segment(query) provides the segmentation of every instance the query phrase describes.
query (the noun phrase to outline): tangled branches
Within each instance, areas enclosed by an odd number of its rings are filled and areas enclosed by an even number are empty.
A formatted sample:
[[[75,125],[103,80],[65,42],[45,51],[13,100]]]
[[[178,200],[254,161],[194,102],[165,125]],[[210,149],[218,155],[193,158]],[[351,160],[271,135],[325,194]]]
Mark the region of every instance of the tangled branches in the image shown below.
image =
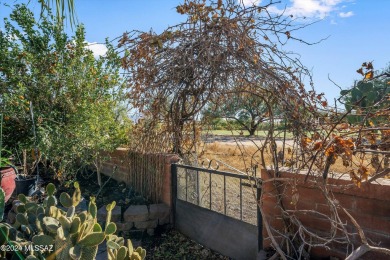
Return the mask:
[[[298,60],[282,51],[280,46],[292,37],[292,32],[306,26],[295,24],[293,18],[269,13],[267,8],[271,5],[245,7],[234,0],[205,2],[199,0],[187,1],[177,7],[177,12],[186,16],[186,21],[168,28],[161,33],[132,31],[123,35],[119,41],[119,48],[123,49],[122,67],[126,70],[129,81],[129,97],[135,107],[139,109],[145,118],[152,118],[156,125],[165,124],[164,129],[173,134],[172,147],[175,152],[186,154],[182,146],[183,132],[187,123],[196,120],[201,114],[202,109],[211,102],[218,104],[223,96],[235,92],[249,92],[261,96],[268,92],[280,98],[279,102],[292,114],[288,117],[296,121],[301,115],[300,110],[304,107],[313,105],[302,82],[304,76],[310,77],[309,73]],[[315,111],[313,106],[310,111]]]
[[[199,124],[205,108],[218,107],[233,97],[250,95],[261,100],[270,126],[266,138],[251,157],[252,166],[259,164],[266,170],[272,164],[271,171],[267,172],[275,191],[273,203],[281,210],[284,229],[280,232],[266,221],[267,213],[261,204],[265,224],[273,246],[282,258],[307,256],[310,248],[319,245],[326,248],[336,243],[350,246],[351,231],[347,230],[339,213],[343,209],[332,196],[328,179],[335,176],[335,165],[341,160],[346,172],[357,186],[370,177],[370,169],[383,172],[371,177],[388,175],[387,153],[389,128],[383,123],[387,120],[373,121],[369,119],[376,114],[367,108],[360,124],[352,128],[347,122],[355,107],[364,103],[364,97],[360,96],[341,114],[336,107],[331,110],[323,95],[310,90],[312,86],[310,74],[297,58],[284,52],[281,47],[290,40],[305,41],[294,38],[294,32],[308,25],[300,25],[293,17],[270,13],[268,9],[273,3],[262,6],[245,6],[234,0],[216,1],[186,0],[177,7],[177,12],[185,16],[185,22],[169,27],[161,33],[133,31],[124,34],[119,40],[118,48],[122,51],[122,66],[128,76],[128,97],[133,105],[142,115],[141,123],[136,127],[138,135],[134,147],[156,150],[156,143],[162,140],[164,152],[170,150],[181,155],[195,154],[202,130]],[[306,170],[307,180],[313,181],[321,193],[329,210],[326,214],[314,209],[297,210],[286,205],[286,197],[290,198],[293,206],[298,202],[297,176],[302,170]],[[330,235],[317,234],[307,228],[301,220],[303,214],[320,215],[330,223]],[[286,128],[293,136],[291,147],[287,147],[285,137],[282,146],[276,144],[275,117],[283,118]],[[295,174],[287,178],[292,192],[287,193],[283,182],[282,167]],[[367,71],[362,70],[366,82],[375,79],[372,68],[366,64]],[[388,102],[380,106],[381,117],[388,119]],[[267,151],[271,156],[271,162],[265,160]],[[370,150],[375,152],[373,156],[367,155]],[[378,136],[382,141],[377,144]],[[376,154],[382,154],[377,159]],[[299,181],[305,182],[305,177]],[[377,103],[370,105],[377,107]]]

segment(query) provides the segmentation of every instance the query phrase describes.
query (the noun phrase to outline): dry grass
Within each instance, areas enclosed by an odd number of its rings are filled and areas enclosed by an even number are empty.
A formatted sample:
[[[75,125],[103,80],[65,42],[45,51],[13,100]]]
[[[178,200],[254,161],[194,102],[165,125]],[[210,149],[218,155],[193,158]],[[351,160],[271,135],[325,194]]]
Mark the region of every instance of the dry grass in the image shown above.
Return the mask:
[[[206,159],[219,161],[224,162],[229,165],[241,171],[246,172],[247,169],[251,167],[251,165],[259,164],[261,160],[260,155],[256,146],[252,145],[231,144],[227,144],[220,142],[215,142],[210,144],[205,145],[203,152],[200,157],[199,157],[201,161]],[[268,165],[273,161],[271,155],[267,152],[265,160]],[[220,163],[218,168],[221,170],[232,170],[225,165]],[[215,169],[215,164],[213,164],[213,165]]]
[[[246,172],[250,171],[250,168],[256,165],[260,166],[261,156],[258,148],[255,144],[251,143],[240,144],[240,143],[235,144],[219,142],[214,142],[212,143],[204,144],[202,152],[200,153],[199,160],[205,162],[206,159],[210,160],[214,160],[223,162],[241,171]],[[371,155],[365,155],[365,157],[361,159],[358,155],[353,157],[353,165],[348,167],[344,166],[341,158],[338,158],[334,164],[330,166],[330,171],[337,173],[343,173],[347,174],[354,167],[356,170],[356,166],[360,164],[360,161],[363,161],[363,165],[371,165]],[[273,165],[273,160],[269,150],[266,149],[264,160],[267,165]],[[214,162],[212,164],[213,168],[220,167],[217,169],[222,170],[231,171],[232,169],[221,163],[217,166],[215,162]],[[375,171],[374,167],[367,167],[370,175],[374,175]],[[291,158],[286,145],[285,154],[286,160]]]
[[[187,172],[183,171],[178,174],[178,197],[191,203],[201,206],[237,219],[241,219],[246,222],[256,225],[256,204],[255,191],[250,187],[241,186],[242,194],[242,211],[240,211],[240,184],[239,179],[217,175],[212,176],[208,173],[188,170]],[[199,161],[208,163],[208,160],[212,160],[211,167],[218,170],[234,172],[234,168],[241,172],[253,173],[250,168],[256,165],[260,166],[261,158],[261,154],[258,147],[253,143],[248,142],[235,144],[231,142],[226,143],[222,142],[215,142],[211,143],[203,144],[202,151],[199,156]],[[345,167],[340,157],[332,166],[330,171],[340,173],[346,173],[353,167]],[[272,156],[266,148],[264,161],[268,165],[272,165]],[[288,147],[285,151],[286,160],[292,157],[288,153]],[[369,163],[370,158],[364,158],[365,163]],[[360,158],[355,158],[355,163],[359,163]],[[258,169],[257,177],[260,177]],[[224,193],[224,187],[226,187],[226,191]],[[220,163],[215,163],[214,160]]]

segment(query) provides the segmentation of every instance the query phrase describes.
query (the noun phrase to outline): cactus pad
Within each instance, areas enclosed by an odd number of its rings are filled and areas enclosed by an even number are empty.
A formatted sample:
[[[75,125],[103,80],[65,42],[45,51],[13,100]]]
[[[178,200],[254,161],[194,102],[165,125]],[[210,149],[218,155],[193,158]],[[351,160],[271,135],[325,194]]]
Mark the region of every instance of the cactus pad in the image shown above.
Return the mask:
[[[94,232],[87,235],[81,240],[79,241],[79,245],[83,247],[91,247],[96,246],[103,242],[105,238],[105,234],[102,232]]]
[[[68,208],[72,206],[72,200],[69,194],[65,192],[62,192],[60,195],[60,202],[64,207]]]
[[[76,207],[72,206],[68,208],[66,215],[68,218],[72,218],[74,216],[75,212],[75,208]]]
[[[95,223],[93,227],[93,232],[102,232],[102,228],[99,223]]]
[[[48,235],[36,235],[32,238],[32,242],[36,245],[40,245],[44,246],[53,245],[54,243],[54,238]]]
[[[72,205],[76,207],[79,203],[81,200],[81,190],[80,190],[78,182],[75,182],[74,185],[75,189],[72,197]]]
[[[116,203],[114,200],[112,203],[107,205],[106,208],[107,211],[111,211],[115,208],[116,204]]]
[[[105,233],[106,235],[110,235],[115,233],[117,229],[117,227],[115,223],[112,222],[108,224],[105,229]]]
[[[49,232],[56,234],[57,230],[59,227],[60,222],[56,219],[51,217],[44,217],[43,219],[43,223],[45,227],[46,227]]]
[[[122,246],[118,249],[117,254],[117,258],[115,259],[120,260],[126,259],[125,258],[127,254],[127,250],[128,251],[127,247],[123,246]]]
[[[140,247],[136,247],[138,248],[134,251],[136,252],[140,255],[141,259],[144,259],[146,256],[146,250]]]
[[[108,240],[106,244],[108,248],[115,250],[119,249],[121,246],[115,242],[111,240],[109,242]]]
[[[26,226],[29,224],[28,221],[27,217],[23,214],[22,213],[18,213],[16,216],[16,218],[17,222],[23,225],[27,225]]]
[[[16,212],[19,213],[25,213],[26,211],[25,205],[23,204],[21,204],[16,207]]]
[[[6,242],[9,236],[9,227],[4,224],[0,224],[0,245],[4,245]]]
[[[19,194],[18,196],[18,200],[25,204],[27,203],[27,199],[25,195],[23,194]]]
[[[46,187],[46,191],[49,196],[53,196],[56,190],[55,185],[51,183],[49,183]]]
[[[38,207],[38,204],[34,202],[28,202],[24,205],[25,207],[26,212],[28,212],[30,214],[34,214],[36,211]]]
[[[72,234],[73,234],[79,231],[80,226],[81,222],[79,217],[75,217],[72,221],[70,229],[69,233],[70,232]]]
[[[56,206],[57,204],[57,200],[54,196],[50,196],[46,198],[47,207]]]

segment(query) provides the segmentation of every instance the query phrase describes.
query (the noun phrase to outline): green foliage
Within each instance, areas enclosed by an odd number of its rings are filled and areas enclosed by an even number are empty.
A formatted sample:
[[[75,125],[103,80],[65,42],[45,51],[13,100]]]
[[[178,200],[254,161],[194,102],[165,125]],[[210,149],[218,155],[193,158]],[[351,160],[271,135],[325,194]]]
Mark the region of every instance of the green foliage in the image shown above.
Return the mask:
[[[61,193],[60,197],[60,201],[61,203],[64,207],[68,208],[72,206],[72,200],[69,195],[65,192],[64,192],[62,193]]]
[[[106,227],[104,231],[97,222],[97,216],[85,211],[79,214],[74,213],[74,206],[70,195],[64,196],[70,199],[68,211],[66,212],[55,205],[49,205],[46,199],[43,205],[39,205],[35,202],[30,201],[24,196],[19,196],[22,200],[17,210],[16,223],[12,226],[5,224],[0,224],[0,245],[7,244],[33,245],[44,246],[45,249],[40,252],[29,252],[34,253],[34,257],[53,259],[53,253],[56,259],[95,259],[97,253],[98,245],[105,240],[111,245],[118,243],[123,243],[124,239],[115,235],[116,229],[116,225],[112,222],[106,223]],[[142,257],[137,259],[143,259],[146,254],[145,250],[141,248],[137,248],[137,250],[133,253],[134,257]],[[54,197],[55,188],[53,184],[49,184],[45,190]],[[78,197],[80,192],[80,188],[77,183],[72,197]],[[107,206],[107,210],[111,211],[115,206],[115,201]],[[89,208],[96,207],[95,200],[91,198]],[[125,258],[118,259],[134,259],[129,257],[126,250]],[[123,257],[123,249],[121,249],[119,256]],[[27,252],[17,252],[21,256]],[[0,251],[0,257],[6,257]]]
[[[131,240],[127,239],[127,245],[125,245],[125,240],[122,238],[115,235],[110,235],[112,236],[108,236],[107,243],[106,242],[107,247],[107,251],[108,257],[109,260],[141,260],[145,259],[146,255],[146,250],[140,247],[138,247],[134,250]]]
[[[98,245],[104,241],[105,237],[105,233],[103,232],[93,232],[91,233],[86,235],[83,239],[79,241],[79,245],[82,247],[93,247]]]
[[[92,197],[91,196],[90,201],[88,209],[89,213],[95,218],[97,214],[97,207],[95,202],[96,198],[95,197]]]
[[[119,73],[120,61],[112,46],[107,42],[108,51],[105,57],[95,58],[87,46],[84,27],[81,25],[76,28],[74,36],[70,37],[65,34],[62,26],[50,13],[37,21],[27,5],[14,5],[14,10],[8,19],[4,19],[3,29],[0,33],[0,110],[4,115],[4,144],[12,151],[25,149],[30,150],[34,147],[35,140],[32,130],[33,123],[37,132],[37,145],[40,152],[42,162],[50,161],[50,169],[59,177],[63,177],[79,168],[80,164],[89,165],[94,161],[101,151],[111,150],[126,142],[128,130],[130,126],[129,120],[117,111],[124,97],[122,89],[123,83]],[[31,107],[34,113],[34,123],[31,117]]]
[[[117,229],[116,224],[112,222],[110,223],[106,226],[106,227],[105,231],[106,235],[110,235],[115,233]]]
[[[75,11],[74,0],[47,0],[43,1],[44,0],[40,1],[42,10],[41,15],[42,16],[45,10],[50,10],[50,8],[55,5],[53,4],[55,3],[56,16],[57,22],[61,24],[64,22],[64,18],[68,18],[69,23],[72,28],[76,23],[76,16]],[[67,14],[67,17],[65,17],[65,14]],[[64,11],[67,10],[67,12]]]
[[[389,106],[389,100],[385,98],[390,94],[390,86],[386,77],[379,77],[370,81],[366,79],[356,82],[354,86],[350,89],[346,90],[342,90],[340,93],[341,97],[340,100],[344,103],[346,110],[353,110],[352,114],[347,116],[348,121],[353,124],[361,123],[366,117],[365,115],[368,113],[375,115],[375,113],[379,112],[383,109]],[[376,118],[371,120],[377,123],[388,119],[386,118],[380,118],[381,113],[378,113]],[[377,74],[382,75],[390,73],[390,67]]]
[[[0,114],[0,168],[3,167],[5,167],[11,164],[12,163],[8,160],[7,155],[10,155],[10,152],[4,149],[3,148],[3,114]]]
[[[33,244],[38,245],[46,246],[55,244],[54,243],[54,241],[53,237],[46,235],[35,235],[32,239]]]
[[[204,114],[204,119],[211,119],[211,122],[215,130],[247,130],[250,135],[254,135],[262,122],[266,119],[267,109],[266,103],[263,96],[262,97],[244,92],[237,91],[228,95],[221,101],[208,107],[208,108]]]

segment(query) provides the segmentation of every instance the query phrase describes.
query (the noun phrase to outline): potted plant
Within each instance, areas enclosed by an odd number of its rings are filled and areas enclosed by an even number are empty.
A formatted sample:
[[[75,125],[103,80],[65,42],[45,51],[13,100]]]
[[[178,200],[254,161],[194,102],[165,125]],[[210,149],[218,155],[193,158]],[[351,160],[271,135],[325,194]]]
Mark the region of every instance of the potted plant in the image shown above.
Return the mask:
[[[4,115],[0,114],[0,177],[1,185],[0,185],[5,194],[5,202],[7,202],[11,196],[16,186],[15,182],[16,174],[15,168],[11,166],[11,162],[8,158],[9,152],[2,147],[2,132],[3,120],[3,116]]]
[[[39,159],[34,158],[35,154],[36,153],[32,153],[34,160],[32,164],[32,167],[28,167],[27,160],[27,153],[25,149],[24,149],[22,155],[23,153],[23,163],[21,167],[23,171],[18,173],[15,181],[16,183],[16,190],[17,194],[23,194],[29,196],[30,196],[36,191],[37,181],[37,175],[33,173],[39,172],[38,171],[38,167]]]

